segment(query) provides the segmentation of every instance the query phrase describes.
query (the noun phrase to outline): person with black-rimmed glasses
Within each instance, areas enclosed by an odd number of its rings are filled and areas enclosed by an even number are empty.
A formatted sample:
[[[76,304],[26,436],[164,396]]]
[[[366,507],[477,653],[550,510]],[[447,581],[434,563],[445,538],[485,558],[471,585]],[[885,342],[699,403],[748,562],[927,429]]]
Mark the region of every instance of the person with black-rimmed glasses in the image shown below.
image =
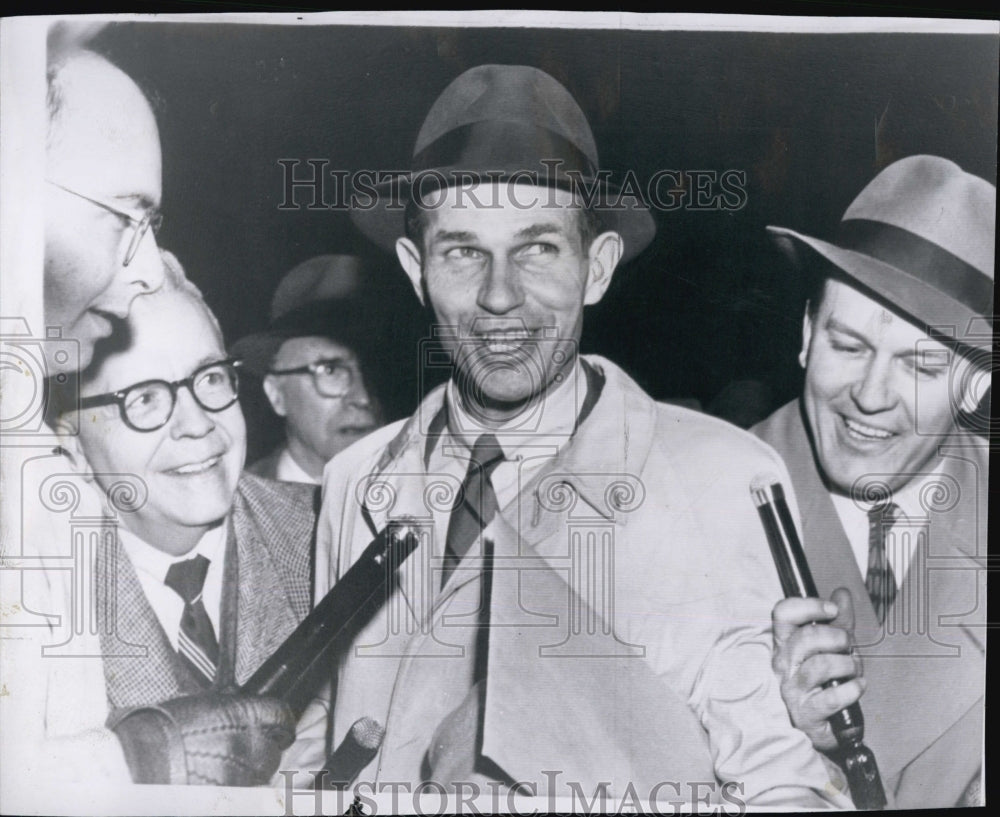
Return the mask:
[[[267,784],[295,735],[296,717],[281,700],[230,695],[274,652],[310,609],[310,568],[315,519],[315,488],[279,483],[243,473],[247,432],[238,399],[238,362],[227,356],[217,321],[194,286],[179,276],[159,291],[137,302],[124,331],[96,344],[93,362],[81,375],[79,406],[61,416],[60,425],[68,429],[63,446],[74,469],[100,487],[108,514],[120,518],[115,535],[96,551],[97,606],[107,712],[105,727],[118,739],[134,783]],[[142,650],[122,650],[122,644],[142,646]],[[95,712],[106,703],[93,697]]]

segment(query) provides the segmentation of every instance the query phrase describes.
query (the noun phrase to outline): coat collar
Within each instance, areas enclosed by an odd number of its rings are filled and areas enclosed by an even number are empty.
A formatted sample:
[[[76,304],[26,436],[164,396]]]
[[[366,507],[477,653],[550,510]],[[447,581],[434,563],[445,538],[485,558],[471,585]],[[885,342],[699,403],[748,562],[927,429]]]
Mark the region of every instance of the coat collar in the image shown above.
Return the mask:
[[[642,488],[633,475],[641,473],[653,440],[656,423],[656,405],[618,366],[596,355],[583,358],[604,377],[605,384],[589,415],[567,442],[526,483],[518,493],[518,499],[500,510],[507,523],[520,532],[525,542],[547,556],[549,542],[556,549],[565,544],[553,534],[564,529],[566,515],[626,524],[626,511]],[[360,488],[362,515],[373,537],[393,518],[426,516],[428,512],[425,493],[417,494],[403,475],[425,472],[424,459],[428,447],[447,433],[444,412],[445,386],[433,390],[388,444]],[[392,494],[393,502],[385,502],[387,492]],[[457,486],[441,486],[454,491]]]

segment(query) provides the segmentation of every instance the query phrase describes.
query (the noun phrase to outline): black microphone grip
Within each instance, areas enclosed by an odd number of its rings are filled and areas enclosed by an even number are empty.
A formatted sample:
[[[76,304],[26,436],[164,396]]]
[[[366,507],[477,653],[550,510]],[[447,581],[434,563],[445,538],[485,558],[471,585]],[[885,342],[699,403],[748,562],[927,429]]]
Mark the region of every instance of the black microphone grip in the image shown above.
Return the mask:
[[[329,674],[331,656],[346,634],[356,632],[384,602],[390,580],[401,563],[417,548],[419,541],[416,528],[405,523],[393,522],[380,532],[334,586],[278,648],[238,690],[242,694],[273,697],[283,700],[297,712],[301,713],[317,687]]]
[[[811,574],[805,554],[790,513],[782,486],[775,477],[756,478],[751,485],[751,492],[765,531],[785,597],[818,598],[819,594]],[[855,804],[859,809],[880,810],[886,807],[886,797],[874,755],[864,743],[864,718],[859,702],[855,703],[832,715],[829,720],[841,752],[841,757]],[[824,688],[836,687],[840,683],[835,679],[824,684]]]

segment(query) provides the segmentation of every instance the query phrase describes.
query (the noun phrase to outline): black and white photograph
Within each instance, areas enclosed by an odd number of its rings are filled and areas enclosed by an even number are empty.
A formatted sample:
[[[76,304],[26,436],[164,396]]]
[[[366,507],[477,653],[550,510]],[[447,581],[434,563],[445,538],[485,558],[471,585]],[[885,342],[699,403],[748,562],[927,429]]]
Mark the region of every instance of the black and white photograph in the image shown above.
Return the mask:
[[[87,815],[571,814],[741,814],[758,811],[943,809],[986,805],[986,681],[989,455],[996,445],[992,415],[1000,21],[990,19],[578,12],[368,12],[8,16],[0,31],[0,813]]]

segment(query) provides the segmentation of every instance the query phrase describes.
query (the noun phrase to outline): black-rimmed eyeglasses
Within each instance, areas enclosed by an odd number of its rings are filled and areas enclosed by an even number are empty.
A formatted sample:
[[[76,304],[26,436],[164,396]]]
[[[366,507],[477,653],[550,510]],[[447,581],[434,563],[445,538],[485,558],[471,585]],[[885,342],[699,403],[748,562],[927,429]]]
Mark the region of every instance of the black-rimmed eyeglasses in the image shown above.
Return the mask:
[[[149,208],[140,218],[126,212],[104,201],[84,194],[46,178],[47,183],[67,193],[77,197],[97,206],[125,220],[132,225],[132,235],[123,262],[123,266],[127,267],[137,254],[143,238],[148,230],[152,229],[154,236],[158,234],[162,225],[163,217],[159,210],[155,208]]]
[[[321,395],[327,397],[342,397],[350,391],[354,379],[353,368],[341,359],[326,359],[293,368],[279,370],[275,369],[269,370],[268,374],[281,376],[288,375],[310,374],[317,392]]]
[[[141,432],[153,431],[164,426],[171,419],[176,403],[178,389],[185,386],[199,406],[209,412],[220,412],[235,403],[238,397],[238,376],[237,371],[240,361],[230,359],[210,363],[200,367],[187,377],[173,382],[158,380],[143,381],[118,391],[82,398],[80,402],[80,409],[117,404],[123,421],[128,427]]]

